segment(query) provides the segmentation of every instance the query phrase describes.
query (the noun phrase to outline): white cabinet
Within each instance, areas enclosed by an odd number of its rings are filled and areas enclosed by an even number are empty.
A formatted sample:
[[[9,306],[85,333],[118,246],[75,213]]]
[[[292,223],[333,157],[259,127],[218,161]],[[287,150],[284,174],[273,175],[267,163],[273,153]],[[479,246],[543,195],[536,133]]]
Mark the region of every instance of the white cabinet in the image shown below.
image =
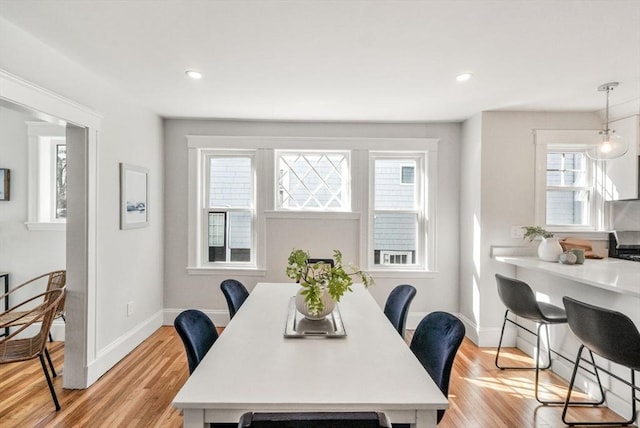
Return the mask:
[[[606,200],[635,199],[639,197],[638,180],[638,157],[640,153],[640,115],[635,115],[626,118],[611,122],[609,127],[613,130],[629,143],[629,150],[625,155],[619,158],[606,161],[605,164],[607,180],[605,184],[606,188]]]

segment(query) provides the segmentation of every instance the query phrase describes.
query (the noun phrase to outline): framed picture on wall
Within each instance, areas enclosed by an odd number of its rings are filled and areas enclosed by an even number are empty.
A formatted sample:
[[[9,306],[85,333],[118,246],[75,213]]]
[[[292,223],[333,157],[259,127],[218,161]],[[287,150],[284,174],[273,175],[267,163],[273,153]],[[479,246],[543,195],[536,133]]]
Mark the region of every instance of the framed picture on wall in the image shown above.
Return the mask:
[[[140,228],[148,226],[149,222],[149,173],[146,168],[120,163],[120,229],[125,229]]]
[[[10,169],[0,168],[0,201],[10,201]]]

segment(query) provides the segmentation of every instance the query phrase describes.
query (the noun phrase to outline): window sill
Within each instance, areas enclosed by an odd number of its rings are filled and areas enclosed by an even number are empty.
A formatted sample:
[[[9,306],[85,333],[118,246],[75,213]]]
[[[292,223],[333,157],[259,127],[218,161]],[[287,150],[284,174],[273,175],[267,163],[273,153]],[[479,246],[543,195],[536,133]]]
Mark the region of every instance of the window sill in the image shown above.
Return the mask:
[[[548,227],[547,230],[553,233],[556,238],[562,239],[566,237],[570,236],[574,238],[590,240],[595,241],[608,241],[608,231],[597,231],[589,230],[591,231],[581,230],[572,230],[557,228]]]
[[[288,211],[265,211],[265,218],[284,219],[300,219],[339,220],[359,220],[362,214],[358,212],[332,211],[308,211],[300,210],[298,211],[290,210]]]
[[[415,278],[422,279],[433,279],[438,277],[439,272],[435,271],[413,270],[366,270],[374,279],[379,278],[384,278],[411,279]]]
[[[66,231],[66,223],[40,222],[26,222],[25,225],[29,231]]]
[[[266,276],[266,269],[252,268],[245,268],[223,267],[188,267],[186,268],[188,275],[214,275],[223,274],[231,276]]]

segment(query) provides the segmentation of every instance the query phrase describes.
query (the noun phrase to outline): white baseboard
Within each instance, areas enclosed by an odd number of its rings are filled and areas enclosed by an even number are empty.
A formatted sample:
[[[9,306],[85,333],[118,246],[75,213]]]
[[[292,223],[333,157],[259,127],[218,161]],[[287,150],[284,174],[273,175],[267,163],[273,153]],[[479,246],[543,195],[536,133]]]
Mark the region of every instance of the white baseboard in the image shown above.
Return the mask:
[[[613,392],[612,393],[611,382],[619,382],[600,371],[600,377],[605,391],[606,405],[609,409],[625,418],[629,417],[631,412],[630,391],[627,387],[621,388],[630,395],[621,396]],[[575,384],[578,391],[586,393],[588,397],[594,400],[598,400],[600,396],[598,385],[594,377],[588,374],[583,370],[578,370],[576,377]],[[574,365],[562,358],[552,353],[552,362],[551,371],[565,380],[568,384],[573,371]],[[516,347],[522,351],[533,359],[535,350],[535,343],[523,337],[517,337]],[[575,359],[576,355],[563,355],[569,359]],[[583,363],[582,366],[592,370],[591,365]],[[542,350],[542,358],[546,358],[546,350]],[[640,416],[638,416],[635,423],[637,425],[640,420]],[[582,356],[586,358],[586,351]],[[626,380],[630,382],[630,377]]]
[[[50,331],[54,341],[64,341],[65,339],[65,328],[66,328],[64,320],[60,319],[56,319],[53,323]]]
[[[87,370],[87,385],[91,385],[132,351],[141,343],[155,332],[158,328],[162,326],[163,315],[163,311],[158,311],[157,313],[130,330],[124,335],[120,337],[104,348],[98,351],[96,358],[94,361],[88,363]]]
[[[409,312],[407,316],[406,327],[406,329],[413,330],[417,327],[420,321],[427,315],[426,313],[418,312]]]
[[[213,322],[216,327],[223,327],[227,325],[230,321],[229,312],[226,310],[202,310]],[[172,326],[176,317],[185,309],[168,308],[170,309],[164,309],[163,314],[163,325],[167,326]]]
[[[497,347],[499,342],[501,328],[479,328],[476,323],[460,313],[458,316],[465,326],[466,330],[466,336],[479,347]],[[515,346],[517,332],[515,328],[506,327],[503,340],[504,346]]]

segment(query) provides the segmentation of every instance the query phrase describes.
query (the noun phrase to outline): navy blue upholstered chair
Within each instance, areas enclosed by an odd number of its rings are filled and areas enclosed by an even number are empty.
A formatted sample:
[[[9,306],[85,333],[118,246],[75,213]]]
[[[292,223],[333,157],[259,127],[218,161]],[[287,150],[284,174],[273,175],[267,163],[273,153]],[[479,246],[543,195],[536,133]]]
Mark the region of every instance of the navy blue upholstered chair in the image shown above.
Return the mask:
[[[591,305],[565,296],[563,300],[570,329],[582,343],[577,354],[562,415],[563,422],[568,425],[626,426],[634,423],[636,419],[636,392],[635,371],[640,371],[640,333],[632,320],[624,314],[608,309]],[[580,421],[570,421],[566,418],[568,406],[575,403],[569,402],[580,363],[583,359],[582,354],[585,348],[589,351],[594,372],[599,385],[602,400],[597,402],[579,403],[597,405],[604,403],[604,394],[598,372],[598,368],[595,364],[592,352],[610,361],[630,369],[630,382],[624,382],[631,388],[631,402],[632,406],[630,419],[622,422]]]
[[[384,313],[401,336],[404,338],[407,317],[410,305],[416,294],[416,289],[412,286],[405,283],[394,288],[389,295],[386,301],[384,309]]]
[[[231,320],[249,295],[249,292],[241,282],[234,279],[229,279],[222,281],[220,287],[226,299],[230,315]]]
[[[174,321],[174,326],[184,344],[187,356],[190,375],[194,371],[208,351],[218,338],[218,333],[214,324],[207,315],[200,311],[193,309],[182,311]]]
[[[411,350],[438,386],[444,395],[448,395],[450,376],[456,354],[465,336],[465,328],[462,322],[455,316],[446,312],[437,311],[429,314],[420,322],[415,331],[410,346]],[[438,410],[437,420],[438,424],[444,415],[445,410]]]
[[[385,414],[380,412],[303,412],[281,413],[253,413],[249,412],[242,416],[238,425],[239,428],[390,428],[391,426]]]
[[[333,268],[335,264],[334,259],[330,258],[309,258],[307,261],[310,265],[318,263],[322,263],[330,265]]]

